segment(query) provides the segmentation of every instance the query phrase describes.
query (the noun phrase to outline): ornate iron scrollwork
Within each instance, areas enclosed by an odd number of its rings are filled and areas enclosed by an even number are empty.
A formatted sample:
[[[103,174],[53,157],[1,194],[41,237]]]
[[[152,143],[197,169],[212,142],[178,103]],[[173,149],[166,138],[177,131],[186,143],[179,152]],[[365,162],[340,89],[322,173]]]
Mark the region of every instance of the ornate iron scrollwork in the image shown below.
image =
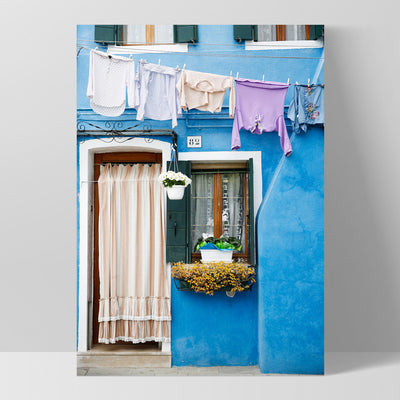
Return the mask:
[[[104,126],[100,126],[88,121],[81,121],[77,120],[77,130],[78,134],[88,132],[92,132],[99,131],[99,133],[106,135],[123,134],[124,132],[128,132],[135,128],[142,126],[141,131],[145,132],[149,132],[153,129],[150,124],[146,122],[147,123],[140,122],[132,126],[125,127],[125,122],[132,122],[130,121],[120,121],[122,120],[114,121],[105,121],[101,124]]]
[[[131,140],[136,137],[143,137],[146,143],[150,143],[154,141],[153,136],[171,136],[174,144],[176,143],[177,137],[176,133],[170,129],[159,129],[153,130],[151,124],[140,122],[132,126],[125,127],[128,122],[132,123],[132,121],[100,121],[99,126],[91,122],[87,121],[77,120],[77,133],[80,138],[81,142],[85,142],[87,138],[95,138],[107,143],[113,142],[122,143]]]

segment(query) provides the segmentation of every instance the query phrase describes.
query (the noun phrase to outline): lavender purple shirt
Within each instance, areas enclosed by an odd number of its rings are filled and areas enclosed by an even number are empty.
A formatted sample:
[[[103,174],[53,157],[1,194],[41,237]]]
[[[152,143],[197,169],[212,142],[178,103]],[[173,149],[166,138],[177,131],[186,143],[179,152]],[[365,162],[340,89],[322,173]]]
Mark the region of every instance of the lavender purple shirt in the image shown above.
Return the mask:
[[[234,119],[232,135],[232,142],[231,146],[232,150],[240,148],[241,144],[239,132],[242,128],[249,130],[256,135],[265,132],[277,131],[280,137],[281,146],[285,156],[289,156],[293,150],[288,136],[284,119],[284,101],[289,84],[274,82],[266,82],[255,80],[236,78],[236,111]]]

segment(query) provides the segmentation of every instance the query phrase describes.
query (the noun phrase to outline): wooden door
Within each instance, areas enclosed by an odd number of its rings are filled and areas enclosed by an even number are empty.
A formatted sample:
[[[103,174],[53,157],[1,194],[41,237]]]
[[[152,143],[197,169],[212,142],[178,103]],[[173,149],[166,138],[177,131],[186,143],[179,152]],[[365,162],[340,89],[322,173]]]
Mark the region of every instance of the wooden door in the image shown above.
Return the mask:
[[[162,153],[136,152],[137,153],[128,152],[115,152],[113,153],[105,153],[95,154],[94,159],[94,229],[93,276],[93,331],[92,344],[98,344],[98,339],[99,325],[98,320],[100,293],[99,262],[99,251],[98,240],[99,236],[98,232],[99,226],[99,205],[98,186],[97,182],[100,174],[100,166],[109,163],[117,164],[122,163],[128,164],[139,163],[156,163],[161,164],[162,160]]]

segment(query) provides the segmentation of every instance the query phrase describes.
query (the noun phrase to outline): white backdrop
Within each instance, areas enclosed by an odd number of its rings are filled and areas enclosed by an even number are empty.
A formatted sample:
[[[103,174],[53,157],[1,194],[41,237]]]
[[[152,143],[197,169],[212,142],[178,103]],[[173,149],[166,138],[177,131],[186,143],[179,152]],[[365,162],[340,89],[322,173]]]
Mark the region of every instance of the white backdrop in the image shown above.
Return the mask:
[[[0,203],[1,280],[2,328],[0,332],[0,351],[74,351],[76,340],[76,212],[75,38],[76,24],[85,23],[169,22],[182,23],[306,23],[326,25],[326,342],[328,351],[400,351],[400,259],[398,206],[400,202],[399,163],[400,132],[397,117],[400,111],[399,90],[400,61],[397,22],[399,15],[395,0],[372,2],[340,0],[325,2],[287,0],[283,2],[233,1],[228,3],[205,0],[200,3],[176,2],[157,0],[145,8],[136,2],[99,0],[84,2],[73,0],[63,3],[44,0],[37,2],[8,1],[6,15],[0,26],[2,42],[1,63],[1,169],[2,195]]]

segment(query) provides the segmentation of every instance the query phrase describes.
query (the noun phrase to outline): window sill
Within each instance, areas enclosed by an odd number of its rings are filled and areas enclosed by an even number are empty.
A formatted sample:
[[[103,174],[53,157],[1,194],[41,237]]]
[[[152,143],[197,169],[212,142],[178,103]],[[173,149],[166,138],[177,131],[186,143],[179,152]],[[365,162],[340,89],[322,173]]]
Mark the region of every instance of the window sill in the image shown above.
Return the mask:
[[[292,49],[317,48],[322,48],[324,45],[323,39],[322,38],[315,40],[279,41],[269,41],[261,42],[249,41],[245,41],[245,50],[259,50]]]
[[[175,44],[153,45],[143,45],[137,46],[133,45],[119,46],[115,46],[111,45],[108,47],[109,53],[114,55],[121,54],[131,54],[154,53],[167,53],[165,52],[183,53],[188,52],[188,44],[185,43],[181,44]]]

